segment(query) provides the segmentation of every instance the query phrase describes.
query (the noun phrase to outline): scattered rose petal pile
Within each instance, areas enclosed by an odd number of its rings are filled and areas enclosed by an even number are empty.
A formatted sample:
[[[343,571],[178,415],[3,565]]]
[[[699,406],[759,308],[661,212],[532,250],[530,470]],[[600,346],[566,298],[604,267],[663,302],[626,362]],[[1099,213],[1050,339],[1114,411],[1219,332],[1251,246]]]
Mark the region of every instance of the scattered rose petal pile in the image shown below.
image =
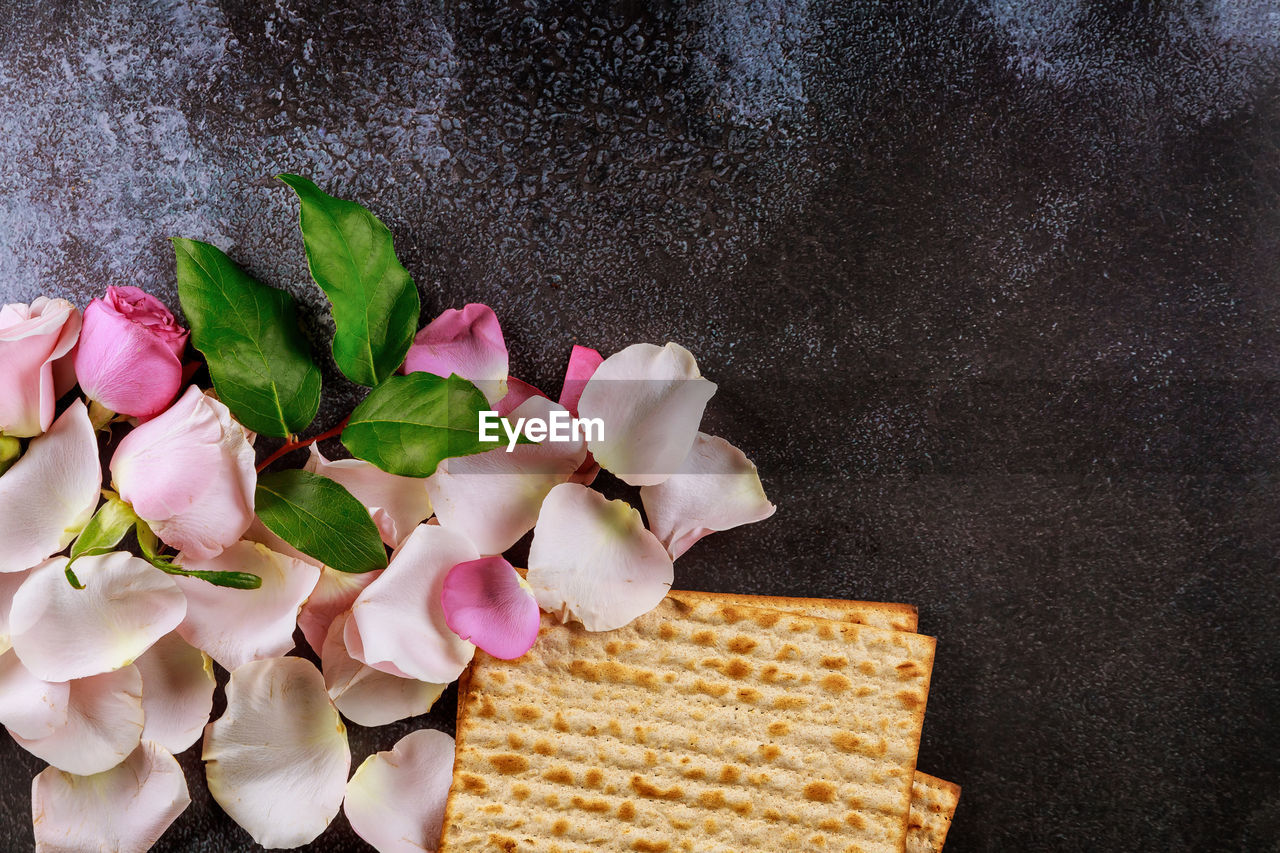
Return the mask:
[[[542,610],[595,631],[619,628],[656,606],[675,582],[673,562],[705,535],[766,518],[773,513],[753,464],[730,443],[698,431],[716,385],[701,376],[693,355],[677,344],[631,346],[609,357],[575,345],[558,402],[511,375],[498,317],[484,304],[446,311],[419,332],[401,370],[467,378],[508,421],[564,415],[599,420],[604,432],[447,459],[424,480],[390,474],[363,460],[327,460],[313,444],[305,470],[338,482],[366,507],[391,555],[385,570],[346,575],[295,549],[255,518],[255,439],[217,398],[183,382],[187,333],[164,305],[136,288],[112,288],[82,314],[62,299],[0,309],[0,436],[25,441],[25,450],[0,477],[0,720],[18,744],[51,764],[32,784],[33,819],[38,846],[58,850],[146,850],[191,802],[175,756],[202,738],[208,788],[221,807],[260,845],[282,849],[309,843],[344,809],[354,830],[380,852],[435,849],[451,777],[453,738],[432,730],[415,731],[389,751],[370,756],[348,780],[351,760],[343,718],[367,727],[424,714],[481,649],[499,658],[518,659],[536,642]],[[65,555],[104,499],[122,501],[139,520],[140,557],[116,545]],[[644,512],[590,488],[602,468],[638,490]],[[127,421],[132,426],[109,454],[110,482],[103,484],[98,426]],[[262,581],[251,590],[211,585],[204,572],[248,572]],[[213,661],[229,671],[225,713],[209,723],[216,685]],[[532,530],[526,577],[502,556]],[[56,400],[78,381],[82,392],[58,416]],[[294,655],[297,629],[320,665]]]

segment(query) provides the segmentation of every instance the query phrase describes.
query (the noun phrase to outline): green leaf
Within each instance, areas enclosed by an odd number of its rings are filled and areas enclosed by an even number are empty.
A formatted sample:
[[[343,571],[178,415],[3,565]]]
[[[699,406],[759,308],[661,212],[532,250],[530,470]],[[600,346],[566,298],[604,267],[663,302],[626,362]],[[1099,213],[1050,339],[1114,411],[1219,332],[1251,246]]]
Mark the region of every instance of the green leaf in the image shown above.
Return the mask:
[[[71,547],[70,556],[71,563],[82,556],[110,553],[138,522],[138,518],[127,503],[121,500],[109,492],[108,501],[100,507],[79,535]]]
[[[385,568],[389,562],[378,530],[364,505],[337,482],[314,473],[292,469],[260,477],[257,484],[256,509],[258,516],[271,531],[302,552],[339,571],[361,573]]]
[[[413,339],[419,315],[419,297],[413,281],[395,256],[391,232],[362,205],[328,196],[310,180],[293,174],[280,174],[279,178],[296,192],[301,203],[300,223],[311,275],[331,302],[335,328],[332,350],[337,367],[352,381],[368,386],[376,386],[399,368]]]
[[[227,572],[187,570],[162,557],[148,561],[153,565],[169,574],[196,578],[216,586],[240,589],[257,589],[261,587],[262,582],[260,577],[251,573],[241,572]]]
[[[342,442],[354,456],[372,463],[387,472],[404,476],[427,477],[434,473],[439,462],[447,458],[469,455],[495,449],[496,444],[479,440],[478,413],[491,409],[483,395],[471,382],[454,375],[444,378],[422,371],[393,377],[377,387],[356,407],[342,436]]]
[[[247,428],[268,436],[287,437],[303,430],[314,419],[320,400],[321,376],[299,327],[295,301],[287,292],[256,282],[215,246],[193,240],[173,238],[177,264],[177,279],[180,302],[191,328],[193,345],[205,356],[218,396]]]

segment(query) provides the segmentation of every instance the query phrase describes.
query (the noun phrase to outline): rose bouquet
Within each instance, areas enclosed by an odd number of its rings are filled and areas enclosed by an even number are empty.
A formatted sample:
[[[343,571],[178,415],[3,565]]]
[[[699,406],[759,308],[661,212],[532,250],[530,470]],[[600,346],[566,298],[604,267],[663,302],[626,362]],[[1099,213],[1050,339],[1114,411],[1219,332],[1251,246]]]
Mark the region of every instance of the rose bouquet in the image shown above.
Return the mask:
[[[51,764],[32,783],[36,847],[51,850],[146,850],[190,802],[175,755],[201,739],[211,795],[259,844],[275,848],[300,846],[319,836],[343,805],[354,830],[379,850],[434,849],[451,776],[453,739],[429,728],[407,736],[391,752],[372,755],[352,776],[344,719],[369,727],[423,714],[465,669],[478,648],[498,658],[519,658],[536,642],[543,610],[597,632],[620,627],[659,604],[674,581],[673,561],[706,534],[768,517],[772,512],[752,463],[730,443],[697,430],[714,386],[678,344],[631,346],[609,357],[574,346],[557,400],[509,375],[507,349],[495,312],[479,303],[445,311],[419,330],[419,292],[395,255],[389,230],[364,207],[326,194],[305,178],[283,175],[301,204],[300,226],[312,277],[332,305],[332,359],[341,373],[370,392],[340,424],[303,439],[318,411],[323,382],[290,294],[254,280],[214,245],[175,238],[177,289],[188,332],[165,305],[137,287],[112,287],[81,311],[65,300],[45,297],[0,311],[0,720],[19,745]],[[645,513],[590,488],[602,469],[637,490]],[[225,713],[209,723],[216,680],[213,661],[228,672]],[[532,530],[525,571],[502,556]],[[327,460],[316,442],[335,436],[352,458]],[[277,470],[276,461],[305,448],[305,466]]]

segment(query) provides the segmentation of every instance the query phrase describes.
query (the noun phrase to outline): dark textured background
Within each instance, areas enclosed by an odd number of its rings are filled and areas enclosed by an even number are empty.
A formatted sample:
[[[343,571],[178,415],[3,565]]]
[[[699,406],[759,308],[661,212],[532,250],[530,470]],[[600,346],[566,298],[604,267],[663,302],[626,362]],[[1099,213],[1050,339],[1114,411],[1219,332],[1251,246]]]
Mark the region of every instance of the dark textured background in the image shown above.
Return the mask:
[[[1280,386],[1280,9],[1264,1],[1105,5],[1084,0],[899,4],[837,0],[384,4],[355,10],[330,2],[10,2],[0,15],[0,297],[26,300],[43,291],[87,300],[108,284],[134,283],[174,300],[169,234],[213,240],[262,279],[300,295],[316,341],[325,341],[323,300],[307,281],[291,195],[269,177],[282,170],[308,172],[333,192],[362,200],[387,221],[423,294],[424,316],[475,299],[498,309],[518,376],[555,391],[571,343],[612,351],[634,341],[682,341],[720,387],[706,424],[752,456],[779,511],[770,522],[706,539],[676,565],[679,585],[704,589],[910,601],[940,642],[920,767],[965,786],[948,850],[1280,850],[1280,691],[1277,679]],[[163,850],[237,851],[252,845],[208,799],[195,748],[184,757],[195,803],[165,837]],[[29,779],[42,765],[6,741],[0,831],[7,849],[30,848]],[[351,732],[355,762],[425,721]],[[359,849],[341,816],[314,850]],[[352,399],[329,367],[327,426]],[[424,723],[448,728],[453,691]]]

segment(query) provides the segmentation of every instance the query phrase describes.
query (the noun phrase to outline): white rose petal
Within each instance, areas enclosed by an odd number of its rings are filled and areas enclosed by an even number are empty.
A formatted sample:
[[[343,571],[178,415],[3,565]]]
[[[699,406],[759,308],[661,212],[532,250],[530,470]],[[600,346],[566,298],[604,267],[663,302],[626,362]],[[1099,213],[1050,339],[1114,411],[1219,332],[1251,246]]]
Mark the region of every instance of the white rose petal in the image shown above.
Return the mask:
[[[587,446],[597,463],[632,486],[656,485],[675,472],[692,447],[706,404],[715,393],[716,385],[701,376],[694,358],[684,347],[669,342],[664,348],[649,344],[635,344],[605,359],[587,383],[578,403],[579,417],[603,422],[603,438],[593,437]]]
[[[119,766],[94,775],[78,776],[49,767],[35,777],[32,787],[32,808],[36,848],[41,853],[84,853],[88,851],[118,851],[122,853],[140,853],[151,848],[191,802],[182,768],[171,754],[154,743],[144,742]]]
[[[67,682],[46,682],[35,677],[24,667],[14,652],[10,651],[0,655],[0,723],[15,735],[32,740],[48,737],[67,723],[70,686]]]
[[[710,533],[764,520],[772,515],[776,509],[767,499],[755,465],[739,450],[723,439],[699,433],[694,445],[678,472],[661,484],[643,487],[640,494],[651,530],[665,546],[674,560],[696,542]]]
[[[142,701],[145,717],[142,739],[152,741],[175,754],[184,751],[198,740],[210,716],[216,683],[210,659],[205,653],[192,646],[174,632],[163,637],[136,661],[143,683]]]
[[[66,722],[51,734],[40,739],[25,739],[10,731],[17,743],[31,753],[64,771],[79,775],[92,775],[112,768],[129,756],[139,744],[144,722],[141,694],[142,680],[136,667],[130,666],[112,672],[76,680],[70,683]]]
[[[181,623],[187,608],[185,597],[171,577],[141,559],[125,552],[80,557],[70,566],[84,589],[73,588],[66,577],[67,557],[56,557],[33,569],[14,597],[10,615],[11,643],[24,664],[36,677],[50,681],[67,681],[111,671],[130,664],[157,640]]]
[[[385,672],[430,683],[448,683],[456,680],[474,655],[475,646],[459,638],[447,625],[441,600],[445,576],[454,565],[479,558],[480,554],[466,538],[441,526],[423,524],[416,529],[393,555],[388,568],[358,596],[352,608],[352,618],[347,622],[344,638],[348,652],[355,659]]]
[[[48,432],[32,440],[24,455],[0,477],[0,572],[16,572],[31,568],[66,547],[90,520],[99,501],[102,482],[97,442],[84,404],[77,399],[53,424]]]
[[[294,648],[293,636],[299,610],[316,585],[321,572],[316,566],[275,552],[256,542],[240,541],[209,560],[192,560],[181,554],[178,560],[186,570],[218,572],[246,572],[259,576],[263,582],[257,590],[215,586],[197,578],[174,577],[188,600],[187,615],[176,630],[186,641],[205,652],[226,669],[233,670],[252,660],[284,655]]]
[[[455,749],[454,739],[441,731],[425,729],[413,732],[399,741],[391,751],[376,753],[364,761],[348,783],[344,810],[353,829],[380,853],[420,853],[437,850],[442,832],[445,808],[451,783]]]
[[[346,649],[344,635],[349,614],[343,613],[331,625],[322,652],[322,669],[329,695],[341,713],[355,724],[369,727],[385,725],[425,713],[435,704],[447,685],[430,683],[404,678],[377,670],[351,658]]]
[[[529,552],[527,580],[541,608],[565,618],[577,619],[590,632],[618,629],[659,604],[673,583],[673,563],[660,542],[643,526],[639,513],[623,500],[607,500],[603,495],[579,484],[569,483],[554,487],[544,502]]]
[[[227,708],[222,717],[206,726],[203,755],[209,790],[221,807],[262,846],[272,849],[291,848],[309,843],[322,833],[340,808],[350,767],[350,755],[345,728],[326,691],[322,675],[311,663],[300,658],[286,657],[249,662],[233,672],[226,690]]]

